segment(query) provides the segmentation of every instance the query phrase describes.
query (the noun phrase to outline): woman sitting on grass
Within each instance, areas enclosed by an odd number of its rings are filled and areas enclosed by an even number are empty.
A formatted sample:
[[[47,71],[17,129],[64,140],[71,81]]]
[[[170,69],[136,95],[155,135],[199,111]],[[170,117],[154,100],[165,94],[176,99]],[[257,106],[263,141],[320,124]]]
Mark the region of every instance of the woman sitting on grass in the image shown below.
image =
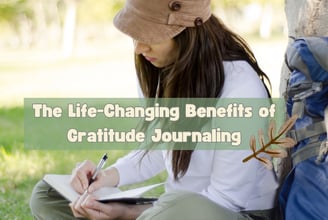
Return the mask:
[[[139,205],[129,205],[117,203],[100,203],[91,195],[84,196],[71,204],[55,192],[45,183],[41,181],[35,186],[31,200],[31,210],[36,219],[73,219],[82,217],[90,219],[216,219],[224,220],[241,219],[274,219],[275,209],[274,202],[278,185],[273,171],[269,171],[256,160],[242,163],[242,159],[251,153],[247,150],[153,150],[145,153],[135,150],[98,174],[95,181],[88,187],[88,177],[96,166],[87,160],[73,172],[72,185],[78,192],[83,193],[87,188],[90,193],[103,186],[120,186],[143,181],[154,176],[165,169],[169,175],[164,186],[166,191],[155,204]],[[217,18],[211,13],[210,0],[181,0],[177,1],[167,0],[127,0],[125,7],[117,14],[114,20],[115,26],[133,39],[135,48],[135,64],[140,86],[145,98],[266,98],[270,96],[263,81],[266,76],[259,67],[255,58],[243,39],[231,31]]]

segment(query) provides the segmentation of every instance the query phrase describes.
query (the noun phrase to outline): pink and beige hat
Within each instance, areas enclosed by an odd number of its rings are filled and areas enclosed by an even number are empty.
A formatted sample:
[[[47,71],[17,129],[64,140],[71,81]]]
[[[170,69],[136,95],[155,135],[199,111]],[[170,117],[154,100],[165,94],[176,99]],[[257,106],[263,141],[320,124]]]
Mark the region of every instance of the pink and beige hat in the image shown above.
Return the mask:
[[[118,29],[132,38],[143,43],[152,44],[159,43],[171,39],[180,33],[187,27],[192,27],[197,26],[208,20],[211,15],[210,0],[127,0],[125,6],[114,18],[114,24]]]

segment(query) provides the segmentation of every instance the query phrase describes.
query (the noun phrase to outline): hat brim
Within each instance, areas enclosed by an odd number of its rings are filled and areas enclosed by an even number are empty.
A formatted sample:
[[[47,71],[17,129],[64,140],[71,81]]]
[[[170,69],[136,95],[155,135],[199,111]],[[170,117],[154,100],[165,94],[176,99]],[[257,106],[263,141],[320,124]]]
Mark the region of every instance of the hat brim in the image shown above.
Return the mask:
[[[141,17],[125,8],[123,8],[114,18],[114,23],[115,27],[135,40],[143,43],[150,44],[156,44],[173,38],[180,33],[186,28],[182,26],[163,24],[157,23],[153,21],[149,21]]]

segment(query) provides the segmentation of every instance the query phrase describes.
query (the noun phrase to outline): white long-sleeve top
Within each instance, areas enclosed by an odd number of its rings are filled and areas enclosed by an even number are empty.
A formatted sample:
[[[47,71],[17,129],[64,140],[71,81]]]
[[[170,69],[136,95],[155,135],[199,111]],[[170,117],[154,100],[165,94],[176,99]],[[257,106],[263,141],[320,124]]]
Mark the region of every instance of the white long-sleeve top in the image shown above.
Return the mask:
[[[278,185],[275,176],[274,171],[268,170],[259,162],[253,159],[244,164],[242,160],[252,153],[248,150],[195,150],[192,155],[188,169],[185,175],[177,181],[174,180],[172,169],[170,151],[162,150],[154,150],[149,152],[140,160],[144,152],[138,151],[134,151],[119,159],[113,166],[117,168],[120,178],[119,185],[123,185],[140,182],[152,177],[164,170],[169,174],[165,184],[165,191],[178,190],[185,190],[200,193],[221,206],[228,208],[234,211],[269,209],[273,207]],[[221,98],[266,98],[267,94],[265,88],[255,72],[247,62],[243,61],[234,61],[230,62],[224,62],[225,78],[226,76]]]

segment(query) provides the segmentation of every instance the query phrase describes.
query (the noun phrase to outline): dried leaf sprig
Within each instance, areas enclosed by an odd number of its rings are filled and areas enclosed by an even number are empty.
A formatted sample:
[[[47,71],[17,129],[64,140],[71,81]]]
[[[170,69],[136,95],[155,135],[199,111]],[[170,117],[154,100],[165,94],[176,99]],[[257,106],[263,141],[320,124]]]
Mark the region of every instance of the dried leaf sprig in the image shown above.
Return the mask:
[[[269,155],[275,158],[283,158],[287,156],[286,150],[282,149],[268,149],[273,143],[283,148],[290,148],[297,144],[295,140],[289,137],[281,137],[290,130],[296,121],[298,117],[297,115],[294,115],[288,119],[281,127],[275,136],[276,130],[276,124],[274,120],[271,120],[269,125],[268,132],[268,138],[269,140],[266,144],[262,128],[258,133],[258,138],[259,144],[261,148],[257,150],[256,139],[254,135],[250,137],[250,141],[249,145],[253,153],[244,159],[243,160],[244,163],[248,161],[253,158],[257,159],[265,165],[268,169],[272,169],[272,163],[269,159],[265,157],[259,156],[259,154],[264,153]]]

